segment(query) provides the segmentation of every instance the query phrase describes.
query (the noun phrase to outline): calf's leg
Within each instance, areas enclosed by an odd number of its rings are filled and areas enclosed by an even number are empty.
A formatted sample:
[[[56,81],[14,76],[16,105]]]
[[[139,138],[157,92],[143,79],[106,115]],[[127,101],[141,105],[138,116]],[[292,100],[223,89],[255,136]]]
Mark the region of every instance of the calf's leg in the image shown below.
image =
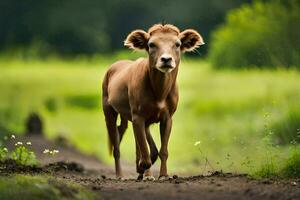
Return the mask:
[[[139,166],[140,161],[141,157],[140,151],[139,148],[137,141],[138,140],[135,140],[136,148],[136,167],[137,173],[139,173],[137,180],[142,180],[143,178],[143,173],[140,173]]]
[[[113,154],[115,161],[115,165],[116,177],[118,178],[122,178],[123,176],[123,175],[120,163],[120,151],[119,147],[120,141],[120,137],[118,131],[116,121],[117,123],[117,114],[112,107],[107,105],[108,106],[104,106],[103,110],[104,110],[105,119],[108,132],[110,141],[113,147]]]
[[[147,126],[145,130],[146,134],[146,137],[148,144],[150,148],[150,156],[152,164],[153,165],[157,159],[158,155],[158,151],[155,143],[150,132],[150,130],[149,125],[148,128]],[[155,179],[152,174],[150,168],[148,169],[144,172],[144,180],[148,180],[152,181],[155,180]]]
[[[150,132],[149,126],[145,128],[146,137],[147,141],[150,148],[150,156],[152,164],[152,166],[157,159],[158,155],[158,151],[154,141]],[[140,180],[144,179],[145,180],[155,180],[155,179],[152,175],[150,168],[146,170],[145,170],[144,174],[139,174],[139,175],[137,179]],[[136,141],[136,164],[137,170],[139,165],[140,159],[140,152]]]
[[[121,122],[119,126],[117,127],[118,129],[119,136],[120,140],[120,144],[121,143],[123,136],[128,126],[128,120],[127,120],[121,116]]]
[[[161,148],[159,154],[159,156],[161,160],[160,174],[159,179],[163,179],[168,177],[167,168],[168,150],[168,143],[171,130],[172,126],[172,120],[171,118],[167,118],[167,119],[161,122],[160,123],[160,128],[161,144]]]
[[[150,132],[150,128],[149,127],[145,127],[147,128],[145,129],[147,141],[149,145],[150,149],[150,154],[152,165],[154,164],[158,157],[158,151],[155,143]]]
[[[151,161],[147,144],[146,138],[145,125],[145,121],[142,117],[134,115],[133,114],[132,121],[135,139],[137,146],[137,152],[139,149],[140,155],[140,157],[139,162],[137,166],[137,171],[139,174],[143,174],[145,171],[151,167]]]

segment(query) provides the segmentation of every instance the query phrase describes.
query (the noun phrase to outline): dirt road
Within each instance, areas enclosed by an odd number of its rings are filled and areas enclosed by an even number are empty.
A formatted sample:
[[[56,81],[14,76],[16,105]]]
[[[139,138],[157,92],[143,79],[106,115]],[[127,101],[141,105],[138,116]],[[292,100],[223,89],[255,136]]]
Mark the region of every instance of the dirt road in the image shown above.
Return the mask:
[[[91,189],[99,199],[126,199],[130,200],[135,199],[156,199],[160,200],[167,199],[218,199],[226,200],[261,199],[267,200],[272,199],[300,200],[300,180],[272,180],[268,179],[262,180],[256,180],[245,175],[238,175],[236,174],[216,172],[208,176],[187,176],[185,177],[174,175],[168,180],[162,181],[137,181],[134,167],[129,166],[125,167],[125,174],[131,178],[124,180],[118,180],[114,179],[114,172],[112,166],[106,166],[94,157],[83,155],[72,147],[65,144],[64,145],[51,142],[40,137],[19,138],[19,141],[26,141],[30,140],[33,144],[31,148],[36,152],[38,158],[44,167],[36,169],[17,169],[12,166],[7,168],[7,173],[17,171],[31,173],[47,173],[55,177],[78,183]],[[59,149],[60,153],[54,158],[50,158],[42,153],[44,147]],[[12,148],[13,144],[7,144],[8,147]],[[56,163],[58,161],[62,162]]]

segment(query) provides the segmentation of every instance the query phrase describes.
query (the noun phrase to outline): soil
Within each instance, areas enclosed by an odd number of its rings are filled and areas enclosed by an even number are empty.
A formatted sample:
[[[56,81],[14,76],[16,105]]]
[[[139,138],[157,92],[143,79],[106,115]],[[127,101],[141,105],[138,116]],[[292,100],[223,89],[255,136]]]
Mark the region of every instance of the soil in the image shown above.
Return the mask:
[[[91,189],[99,199],[156,199],[160,200],[167,199],[218,199],[227,200],[260,199],[269,200],[273,199],[300,200],[300,179],[293,180],[269,179],[258,180],[250,177],[244,174],[239,174],[215,172],[205,176],[192,176],[174,175],[167,180],[161,181],[157,180],[153,181],[136,181],[135,167],[125,164],[124,173],[128,179],[122,180],[116,180],[114,177],[114,171],[113,167],[105,165],[95,157],[82,154],[62,139],[57,142],[49,141],[40,136],[36,135],[17,139],[20,141],[31,141],[32,145],[31,147],[36,153],[41,165],[37,167],[29,167],[19,166],[12,160],[8,160],[0,164],[0,175],[5,175],[13,173],[42,174],[46,174],[77,183]],[[60,151],[57,156],[51,157],[42,153],[45,148],[54,148]],[[14,146],[12,140],[5,145],[10,149]],[[154,174],[157,177],[158,170],[154,170]]]

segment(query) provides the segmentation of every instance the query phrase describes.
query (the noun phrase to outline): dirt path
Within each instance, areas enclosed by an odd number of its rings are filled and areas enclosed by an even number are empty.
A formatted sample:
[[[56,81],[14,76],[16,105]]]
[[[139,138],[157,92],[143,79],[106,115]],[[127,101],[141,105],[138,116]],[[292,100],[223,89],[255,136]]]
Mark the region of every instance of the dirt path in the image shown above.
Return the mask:
[[[209,176],[194,176],[182,177],[174,176],[168,180],[162,181],[146,182],[142,181],[138,182],[134,177],[136,176],[134,167],[128,166],[125,167],[125,174],[132,178],[123,181],[113,179],[114,175],[113,168],[105,165],[92,156],[87,156],[82,154],[69,145],[60,143],[51,142],[40,137],[34,136],[35,137],[18,138],[18,141],[31,141],[33,150],[37,153],[38,158],[45,167],[37,169],[19,169],[19,172],[40,173],[46,173],[56,177],[81,184],[93,190],[100,199],[157,199],[214,199],[230,200],[257,199],[265,199],[263,200],[273,199],[300,200],[300,180],[256,180],[244,175],[226,174],[217,172]],[[45,147],[59,149],[60,152],[56,158],[50,158],[42,153]],[[13,148],[13,143],[6,145],[10,148]],[[48,164],[58,161],[62,161],[54,164]],[[16,170],[12,166],[10,170]],[[9,172],[9,167],[6,172]]]
[[[134,179],[130,179],[122,181],[108,178],[94,171],[94,172],[89,171],[85,174],[71,173],[57,173],[56,176],[69,180],[71,180],[88,187],[94,191],[101,197],[105,199],[126,199],[130,200],[135,199],[186,199],[225,199],[231,200],[235,199],[239,200],[246,199],[290,199],[300,199],[300,181],[292,180],[294,181],[259,180],[255,180],[243,175],[239,175],[216,173],[210,176],[175,177],[165,181],[157,181],[151,182],[137,181]]]

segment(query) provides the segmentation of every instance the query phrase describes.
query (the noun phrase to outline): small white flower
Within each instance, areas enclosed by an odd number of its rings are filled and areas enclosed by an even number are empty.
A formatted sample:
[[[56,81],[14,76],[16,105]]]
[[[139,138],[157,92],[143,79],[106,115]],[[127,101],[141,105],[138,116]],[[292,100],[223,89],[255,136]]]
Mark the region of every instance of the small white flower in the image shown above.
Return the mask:
[[[295,186],[296,184],[297,186],[297,182],[293,181],[295,182],[291,182],[291,184]]]
[[[28,145],[32,145],[30,141],[29,141],[25,143]]]
[[[59,153],[59,150],[53,150],[53,153]]]
[[[42,152],[45,154],[50,152],[49,149],[46,149]]]
[[[8,149],[7,148],[3,148],[3,151],[7,153],[8,151]]]
[[[201,141],[196,141],[194,144],[194,146],[196,146],[200,145]]]
[[[15,139],[15,135],[12,134],[11,137],[11,139]]]
[[[16,145],[14,146],[23,145],[23,143],[22,142],[18,142],[14,144]]]

